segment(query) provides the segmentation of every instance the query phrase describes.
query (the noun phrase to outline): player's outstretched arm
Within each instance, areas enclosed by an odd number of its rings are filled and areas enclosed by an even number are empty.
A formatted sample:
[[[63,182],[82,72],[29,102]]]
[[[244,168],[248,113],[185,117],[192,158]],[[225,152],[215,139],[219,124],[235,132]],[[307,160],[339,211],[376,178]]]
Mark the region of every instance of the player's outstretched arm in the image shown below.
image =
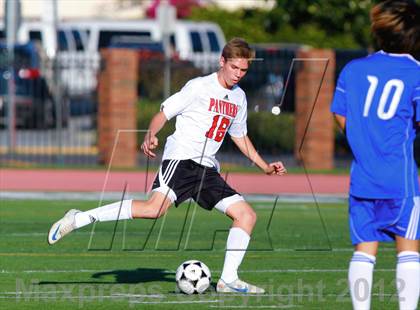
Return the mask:
[[[148,131],[145,135],[144,140],[141,146],[141,150],[142,149],[144,154],[149,157],[153,158],[157,155],[152,151],[158,146],[158,139],[156,135],[163,127],[167,121],[167,119],[165,115],[162,111],[160,111],[153,117],[150,123]]]
[[[246,157],[247,157],[268,175],[282,175],[288,172],[281,161],[270,163],[266,163],[258,153],[255,148],[253,144],[247,135],[241,137],[236,137],[230,136],[235,144]]]

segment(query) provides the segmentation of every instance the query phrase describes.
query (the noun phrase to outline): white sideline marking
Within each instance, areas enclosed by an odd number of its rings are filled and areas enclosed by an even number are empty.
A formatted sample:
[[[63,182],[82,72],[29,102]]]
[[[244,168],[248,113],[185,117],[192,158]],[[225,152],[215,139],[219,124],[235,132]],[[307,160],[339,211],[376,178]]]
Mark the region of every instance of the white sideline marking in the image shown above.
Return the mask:
[[[266,297],[316,297],[320,296],[325,297],[350,297],[349,293],[345,294],[332,294],[334,293],[320,295],[316,293],[308,294],[292,294],[294,293],[288,294],[242,294],[238,293],[238,294],[234,293],[224,294],[217,294],[216,292],[217,296],[228,296],[245,297],[243,296],[250,297],[255,297],[259,298]],[[381,296],[390,297],[395,296],[395,294],[383,293],[384,294],[376,293],[372,293],[372,296]]]
[[[258,308],[262,309],[267,308],[285,309],[296,308],[300,308],[303,306],[297,305],[278,305],[254,306],[220,306],[222,305],[217,306],[211,305],[208,307],[213,308],[234,308],[249,309]]]
[[[354,252],[354,248],[341,248],[329,249],[325,247],[324,248],[316,249],[312,248],[304,249],[300,248],[296,249],[287,249],[283,248],[275,249],[265,249],[261,250],[255,249],[248,249],[246,253],[253,253],[257,252],[268,253],[274,252],[275,253],[288,253],[293,252],[291,253],[304,252],[314,252],[318,253],[321,251],[326,253]],[[134,250],[134,252],[140,252],[150,254],[155,254],[156,252],[152,250]],[[22,255],[22,252],[6,253],[1,253],[0,251],[0,256],[8,256],[11,254]],[[390,247],[391,248],[385,248],[381,249],[381,252],[395,252],[395,249]],[[30,253],[31,256],[35,256],[40,255],[45,256],[45,253]],[[217,253],[225,250],[210,250],[207,252]],[[90,232],[75,232],[75,234],[90,234]],[[166,251],[174,253],[171,249]],[[177,233],[172,233],[175,235],[180,235]],[[3,234],[3,236],[7,236],[9,234]],[[23,255],[28,255],[28,253],[23,253]],[[41,235],[46,235],[45,233],[41,233]],[[202,252],[200,249],[196,251]],[[102,233],[94,233],[97,234],[103,234]],[[166,250],[162,250],[161,253],[165,251]],[[50,252],[51,256],[54,254]],[[138,235],[142,235],[140,232]],[[115,255],[116,253],[112,253]],[[76,253],[73,254],[76,255]]]
[[[77,273],[88,273],[107,272],[111,272],[114,270],[90,270],[86,269],[74,270],[45,270],[39,269],[41,270],[23,270],[19,271],[15,270],[2,270],[1,269],[0,274],[6,274],[25,273]]]
[[[150,298],[167,298],[166,295],[158,294],[153,294],[149,295],[145,294],[129,294],[120,293],[116,294],[112,294],[111,296],[131,297],[133,297],[144,298],[142,297]]]
[[[83,296],[66,296],[65,299],[96,299],[107,298],[112,299],[131,298],[135,297],[140,298],[166,298],[170,295],[151,295],[129,294],[111,294],[113,295]],[[316,297],[320,295],[316,294],[221,294],[213,293],[209,296],[228,297],[245,297],[249,298],[254,297],[259,299],[263,297]],[[41,299],[57,299],[57,296],[49,296],[48,295],[56,292],[19,292],[19,294],[15,292],[0,292],[0,299],[8,299],[24,298],[26,297],[20,293],[27,295],[44,294],[48,296],[38,296]],[[215,303],[217,302],[224,303],[225,299],[214,299],[216,300],[208,299],[210,300],[186,301],[139,301],[133,300],[132,303],[157,304],[161,303],[168,304],[209,303]],[[321,297],[345,297],[350,299],[349,294],[341,295],[343,294],[322,294]],[[372,296],[387,297],[392,297],[396,294],[384,293],[373,293]],[[68,294],[67,290],[62,292]],[[10,296],[12,295],[18,295],[20,296]],[[229,307],[227,306],[219,306],[222,307]],[[258,306],[252,306],[253,308]],[[266,307],[272,307],[271,305]]]
[[[57,294],[66,294],[71,293],[71,289],[70,291],[45,291],[27,292],[23,291],[9,292],[0,292],[0,297],[3,293],[3,295],[19,295],[20,298],[20,295],[35,295],[42,294],[40,295]],[[127,297],[148,298],[167,298],[166,295],[158,294],[149,294],[151,295],[145,294],[131,294],[118,293],[110,295],[110,297]]]
[[[100,295],[96,296],[65,296],[65,299],[76,299],[83,300],[102,299],[121,299],[125,297],[129,297],[130,296],[126,296],[106,295]],[[24,300],[25,298],[30,299],[32,298],[30,297],[25,297],[24,295],[14,296],[2,296],[0,292],[0,299],[15,299],[19,298]],[[45,295],[47,296],[39,296],[39,299],[43,300],[48,299],[56,300],[60,297],[55,296],[51,296]],[[153,303],[162,303],[160,302],[150,302]],[[144,297],[150,297],[150,296],[145,295]],[[31,297],[34,298],[38,298],[36,295],[35,297]],[[153,298],[159,298],[157,297],[152,297]],[[164,303],[166,302],[161,302]]]
[[[332,273],[347,272],[348,271],[347,267],[342,269],[273,269],[251,270],[247,270],[239,271],[239,273],[317,273],[332,272]],[[41,270],[0,270],[0,274],[30,273],[86,273],[111,272],[114,270],[94,270],[89,269],[69,270],[45,270],[39,269]],[[386,268],[382,269],[375,269],[375,271],[380,272],[394,272],[395,268],[391,268],[389,269]],[[171,274],[175,273],[175,270],[164,270],[163,273]],[[220,271],[213,271],[212,274],[220,274]]]
[[[209,303],[213,303],[224,302],[219,300],[215,299],[217,300],[208,300],[190,301],[155,301],[157,302],[152,301],[148,302],[149,301],[130,301],[130,303],[143,304],[192,304]]]
[[[149,301],[145,301],[129,300],[130,303],[141,304],[195,304],[214,303],[218,303],[223,301],[217,300],[212,300],[190,301]],[[125,296],[107,295],[103,295],[101,296],[67,296],[64,298],[69,299],[89,300],[98,299],[120,299]],[[46,300],[46,299],[57,300],[57,296],[39,296],[39,299]],[[0,294],[0,299],[11,299],[22,298],[15,296],[1,296]],[[126,297],[130,298],[132,296],[126,296]],[[149,296],[144,296],[147,297]]]
[[[27,191],[23,192],[3,191],[0,194],[0,199],[5,200],[14,200],[21,199],[25,200],[29,199],[40,200],[57,200],[61,201],[66,200],[82,200],[86,201],[113,200],[121,200],[121,192],[33,192]],[[285,203],[314,203],[314,197],[309,193],[279,193],[279,198],[278,202]],[[330,194],[315,194],[316,200],[319,203],[346,203],[348,200],[348,194],[340,194],[332,193]],[[245,194],[244,197],[247,201],[254,202],[274,202],[277,195],[276,194],[270,195],[263,195]],[[139,192],[131,192],[129,197],[143,200],[147,198],[147,194]]]
[[[43,236],[47,235],[47,232],[31,232],[29,233],[6,233],[2,235],[4,236],[21,237],[29,237],[33,236],[34,237]],[[77,235],[90,235],[90,232],[77,232]],[[104,233],[107,234],[109,233]]]
[[[10,291],[12,292],[0,292],[0,294],[9,295],[19,295],[23,294],[27,295],[36,294],[47,294],[64,293],[68,293],[68,291],[40,291],[34,292],[28,291],[30,292],[18,291],[14,291],[16,292]]]
[[[239,273],[311,273],[338,272],[348,272],[348,268],[343,268],[345,269],[277,269],[257,270],[247,270],[239,271]],[[396,271],[394,270],[396,269],[375,269],[375,271],[384,272]],[[221,273],[219,272],[212,272],[215,273]]]

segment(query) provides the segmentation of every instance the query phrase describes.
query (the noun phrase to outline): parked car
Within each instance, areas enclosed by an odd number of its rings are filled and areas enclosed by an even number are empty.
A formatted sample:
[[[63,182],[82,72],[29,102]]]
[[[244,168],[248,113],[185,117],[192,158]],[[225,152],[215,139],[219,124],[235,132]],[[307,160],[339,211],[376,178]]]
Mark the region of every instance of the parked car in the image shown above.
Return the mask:
[[[162,42],[162,34],[158,20],[154,19],[128,20],[85,19],[61,21],[58,24],[57,47],[54,46],[54,36],[52,27],[41,21],[31,21],[23,20],[17,33],[18,43],[25,43],[29,41],[38,41],[48,55],[53,55],[56,47],[59,52],[80,53],[98,53],[101,48],[105,48],[115,44],[124,43],[137,43],[149,40],[156,42]],[[183,60],[191,61],[204,70],[210,63],[217,63],[222,49],[226,41],[222,30],[216,23],[203,21],[198,22],[194,21],[177,20],[171,29],[171,44],[176,54]],[[0,39],[4,31],[4,25],[0,20]]]
[[[5,44],[0,43],[0,125],[7,125],[8,107],[8,85],[9,79],[13,79],[14,86],[16,126],[22,128],[52,128],[56,126],[56,108],[50,88],[41,72],[39,55],[34,44],[30,43],[14,46],[14,53],[13,64],[10,65],[7,48]],[[68,120],[68,108],[65,103],[60,103],[62,106],[62,124],[66,127]]]
[[[104,48],[119,47],[139,49],[146,49],[141,45],[147,44],[148,50],[154,43],[157,50],[162,43],[162,34],[158,21],[150,19],[121,21],[113,20],[83,19],[83,20],[60,21],[58,25],[57,38],[57,49],[56,60],[60,69],[59,80],[71,103],[71,112],[78,114],[89,114],[93,111],[92,107],[97,87],[97,75],[100,68],[100,49]],[[191,62],[204,73],[212,71],[218,66],[218,61],[225,42],[224,34],[217,24],[208,22],[197,22],[177,20],[173,28],[170,37],[171,48],[175,59]],[[47,56],[52,55],[55,48],[53,29],[42,21],[31,21],[23,20],[17,34],[18,42],[23,44],[29,41],[36,42],[43,50]],[[0,32],[3,27],[0,20]]]
[[[60,82],[64,92],[74,100],[84,100],[91,95],[96,86],[96,73],[99,67],[99,56],[90,54],[86,50],[89,34],[85,31],[81,29],[59,23],[56,35],[54,35],[54,29],[40,21],[24,21],[20,26],[17,35],[18,43],[35,42],[42,48],[51,64],[54,56],[60,69]],[[55,38],[57,42],[55,46]]]
[[[100,49],[109,47],[110,45],[121,44],[134,44],[147,41],[162,42],[162,34],[159,23],[156,19],[151,19],[124,21],[112,20],[93,20],[78,20],[62,22],[60,27],[63,29],[77,29],[82,32],[87,34],[87,43],[85,50],[91,53],[98,53]],[[181,20],[177,20],[172,29],[170,39],[173,51],[182,60],[192,61],[197,66],[203,69],[212,71],[211,65],[217,65],[221,51],[225,43],[225,38],[221,29],[217,24],[210,22],[197,22]]]

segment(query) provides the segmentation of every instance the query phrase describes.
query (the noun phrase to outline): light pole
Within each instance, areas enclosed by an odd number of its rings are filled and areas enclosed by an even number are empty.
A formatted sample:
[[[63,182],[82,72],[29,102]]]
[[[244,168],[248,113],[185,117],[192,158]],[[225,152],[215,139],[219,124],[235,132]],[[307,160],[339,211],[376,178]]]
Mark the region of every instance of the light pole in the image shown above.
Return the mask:
[[[58,146],[58,153],[57,162],[61,164],[63,161],[63,140],[62,136],[63,130],[62,96],[61,73],[58,44],[58,15],[57,0],[44,0],[44,8],[42,16],[42,21],[46,29],[45,35],[49,36],[48,40],[52,43],[50,49],[46,51],[49,58],[52,64],[52,89],[56,118],[56,139]]]
[[[171,49],[170,36],[172,31],[175,26],[176,20],[176,9],[172,6],[166,1],[161,1],[157,9],[157,17],[159,24],[162,36],[162,40],[164,51],[165,58],[164,73],[164,99],[168,98],[170,95],[171,73]]]
[[[14,49],[17,39],[17,33],[20,22],[20,0],[6,0],[5,5],[5,12],[6,40],[8,60],[8,68],[6,77],[7,81],[7,110],[8,112],[7,117],[8,139],[8,151],[11,156],[14,152],[16,144],[16,128],[15,101],[14,60]]]

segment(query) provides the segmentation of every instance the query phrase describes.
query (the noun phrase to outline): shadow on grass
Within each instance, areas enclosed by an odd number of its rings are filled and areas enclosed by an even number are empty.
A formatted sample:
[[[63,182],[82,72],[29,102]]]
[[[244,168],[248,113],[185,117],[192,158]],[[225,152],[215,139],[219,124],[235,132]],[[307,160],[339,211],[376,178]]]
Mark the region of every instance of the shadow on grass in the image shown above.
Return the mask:
[[[122,283],[131,284],[153,282],[157,281],[171,282],[175,282],[175,273],[166,271],[165,269],[147,268],[140,268],[132,270],[115,270],[99,272],[92,274],[92,279],[97,279],[99,280],[85,281],[39,281],[38,285],[57,284],[111,284]],[[109,276],[113,276],[115,280],[113,281],[97,281]]]

